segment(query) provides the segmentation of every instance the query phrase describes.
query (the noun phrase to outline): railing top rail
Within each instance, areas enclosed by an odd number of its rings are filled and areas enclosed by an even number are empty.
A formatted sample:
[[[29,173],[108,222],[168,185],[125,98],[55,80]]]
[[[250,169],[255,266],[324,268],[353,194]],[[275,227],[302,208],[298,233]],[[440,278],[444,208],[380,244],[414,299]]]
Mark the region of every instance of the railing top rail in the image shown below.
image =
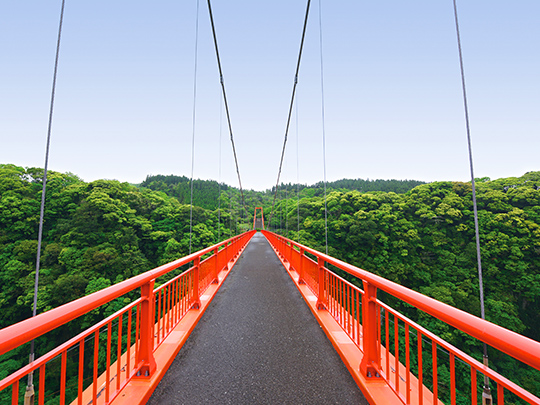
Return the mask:
[[[131,310],[140,304],[141,299],[139,298],[103,320],[95,324],[89,328],[45,354],[6,377],[0,381],[0,391],[27,375],[31,372],[36,370],[56,357],[61,355],[65,351],[72,347],[76,344],[84,341],[90,335],[94,334],[121,314],[124,314]]]
[[[58,307],[0,330],[0,355],[5,353],[46,333],[115,299],[179,267],[189,263],[195,259],[211,252],[215,249],[237,240],[256,231],[248,231],[227,240],[146,272],[114,285]]]
[[[441,302],[369,272],[349,264],[289,239],[268,231],[262,231],[265,235],[270,234],[291,244],[333,265],[362,280],[427,313],[505,353],[535,368],[540,370],[540,343],[531,339]]]

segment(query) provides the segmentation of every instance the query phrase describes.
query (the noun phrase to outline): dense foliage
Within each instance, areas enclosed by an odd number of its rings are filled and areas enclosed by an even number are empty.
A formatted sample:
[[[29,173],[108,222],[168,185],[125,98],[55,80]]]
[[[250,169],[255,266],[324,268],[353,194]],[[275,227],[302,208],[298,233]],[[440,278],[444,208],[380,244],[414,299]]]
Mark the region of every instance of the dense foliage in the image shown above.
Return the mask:
[[[49,172],[47,188],[43,245],[41,263],[38,312],[42,312],[189,253],[191,184],[185,176],[150,176],[139,186],[107,180],[86,183],[73,174]],[[328,246],[331,255],[471,313],[479,315],[479,296],[471,189],[471,183],[449,182],[429,183],[398,181],[341,180],[327,185]],[[530,172],[521,177],[495,180],[479,179],[477,187],[487,319],[540,341],[540,172]],[[194,251],[249,228],[252,224],[254,207],[263,206],[267,223],[271,229],[320,250],[325,250],[325,202],[321,185],[281,184],[274,206],[274,191],[244,191],[246,210],[241,209],[240,190],[212,181],[195,180],[193,184],[193,228],[191,244]],[[0,328],[30,317],[32,308],[42,170],[0,164],[0,312]],[[443,324],[397,302],[390,302],[409,316],[452,343],[470,352],[480,353],[479,345]],[[510,369],[515,381],[536,393],[540,392],[538,374],[495,353],[490,353],[494,364],[507,375]],[[37,346],[41,353],[121,306],[121,300],[86,316],[70,329],[64,328]],[[0,358],[0,379],[23,363],[27,354],[15,352]]]
[[[357,190],[362,192],[375,191],[382,191],[400,193],[404,193],[421,184],[426,184],[420,181],[408,180],[383,180],[344,179],[326,183],[327,191],[342,191]],[[178,199],[180,203],[190,204],[191,198],[191,184],[190,179],[184,176],[166,175],[149,175],[140,185],[141,187],[163,192]],[[237,193],[238,190],[211,180],[204,180],[194,179],[193,184],[193,205],[213,210],[219,207],[219,196],[223,193]],[[299,184],[289,184],[280,184],[279,191],[283,193],[299,193],[300,197],[310,197],[323,195],[323,183],[317,183],[313,185]],[[245,204],[250,207],[270,203],[275,191],[275,186],[271,189],[260,192],[249,190],[244,190]]]
[[[388,193],[330,192],[327,197],[328,233],[328,248],[331,255],[480,317],[479,285],[478,280],[471,183],[438,182],[418,186],[404,194]],[[486,318],[492,322],[540,341],[540,172],[530,172],[520,178],[509,178],[496,180],[480,179],[476,182],[485,296]],[[321,251],[325,249],[325,218],[324,199],[319,197],[280,201],[272,225],[281,233]],[[399,302],[388,300],[395,307],[451,343],[480,359],[483,348],[479,343],[444,324]],[[540,394],[540,373],[520,364],[500,353],[490,350],[491,364],[505,375],[536,394]],[[442,395],[448,394],[449,388],[440,387]],[[464,398],[458,398],[458,403],[471,403]],[[508,397],[505,403],[513,403],[514,398]],[[464,373],[463,382],[469,381]]]

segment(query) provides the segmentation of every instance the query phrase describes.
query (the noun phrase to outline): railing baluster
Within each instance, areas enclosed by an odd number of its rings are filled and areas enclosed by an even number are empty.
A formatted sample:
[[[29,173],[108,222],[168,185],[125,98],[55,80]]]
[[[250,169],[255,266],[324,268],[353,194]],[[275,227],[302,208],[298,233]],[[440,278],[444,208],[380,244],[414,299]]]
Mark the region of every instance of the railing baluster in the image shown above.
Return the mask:
[[[400,366],[399,359],[399,319],[396,314],[395,316],[394,314],[394,347],[395,353],[394,351],[395,360],[394,358],[395,376],[395,382],[396,390],[399,394],[399,386],[400,376],[399,378],[400,373],[399,364]]]
[[[498,399],[497,397],[498,405],[504,405],[504,386],[501,384],[497,384],[497,393]]]
[[[172,289],[171,291],[171,287],[170,283],[167,287],[167,306],[166,317],[167,323],[166,321],[167,326],[166,335],[170,331],[172,322],[170,318],[171,310],[171,297]]]
[[[118,327],[117,348],[117,367],[116,390],[118,391],[120,388],[121,365],[122,343],[122,332],[123,314],[120,314],[119,319]]]
[[[19,391],[19,380],[18,380],[14,382],[12,386],[12,405],[18,405]]]
[[[346,285],[347,297],[347,329],[346,329],[349,335],[351,334],[351,312],[352,314],[351,305],[351,295],[352,297],[351,291],[351,287],[348,285]]]
[[[79,342],[79,354],[78,377],[78,405],[82,405],[83,381],[84,383],[84,344],[85,340],[83,337]],[[42,374],[40,369],[40,379]],[[41,386],[41,381],[40,383],[40,388]],[[40,405],[42,405],[41,402]]]
[[[359,347],[360,343],[360,315],[359,308],[360,310],[359,304],[360,306],[359,302],[361,297],[361,293],[357,290],[355,290],[356,308],[355,318],[356,334],[356,343]]]
[[[418,396],[419,394],[418,401],[418,405],[423,405],[423,355],[422,334],[418,330],[417,335],[418,342],[417,343],[418,349],[417,347],[418,353]]]
[[[432,341],[432,366],[433,388],[433,399],[432,403],[437,405],[438,395],[438,376],[437,355],[437,345],[435,341]]]
[[[476,375],[477,373],[475,368],[471,366],[471,404],[473,405],[477,405],[478,401],[477,392],[477,379]]]
[[[65,405],[66,383],[67,356],[67,352],[66,350],[62,352],[61,359],[61,365],[60,386],[60,405]]]
[[[389,330],[389,315],[388,311],[385,311],[385,317],[386,347],[386,366],[387,382],[390,383],[391,381],[390,360],[390,344],[389,335],[390,337]]]
[[[139,361],[140,341],[140,303],[136,308],[136,316],[135,339],[135,362],[134,367],[135,369]]]
[[[110,374],[111,352],[111,338],[112,326],[110,321],[107,325],[107,338],[106,349],[107,347],[106,356],[106,368],[105,395],[105,400],[107,404],[109,402],[110,392]]]
[[[45,370],[46,364],[44,364],[40,366],[39,370],[39,382],[38,401],[38,405],[44,405],[45,397],[45,375],[46,371]],[[78,402],[82,402],[82,398],[81,400]]]
[[[99,329],[95,331],[94,340],[94,348],[93,371],[93,377],[92,392],[93,404],[97,404],[97,389],[98,367],[99,345]]]
[[[177,279],[176,284],[176,322],[179,322],[182,316],[181,308],[182,294],[182,280],[185,276],[182,276]]]
[[[130,378],[130,374],[131,368],[130,370],[131,360],[131,347],[132,325],[132,309],[130,309],[128,313],[127,340],[126,361],[126,378]]]
[[[410,387],[411,383],[410,372],[410,342],[409,329],[409,325],[406,321],[405,326],[405,340],[406,362],[406,398],[407,404],[410,404]]]
[[[178,278],[179,280],[178,276],[174,281],[172,285],[172,315],[173,327],[175,327],[178,321],[178,305],[177,307],[178,301]]]
[[[450,353],[450,380],[451,404],[454,405],[456,404],[456,386],[455,365],[455,355],[452,353]]]
[[[344,321],[344,288],[343,284],[341,280],[338,280],[339,300],[339,322],[343,329]]]
[[[159,343],[160,338],[162,327],[161,306],[161,302],[162,290],[160,289],[157,293],[156,299],[157,303],[157,339]]]

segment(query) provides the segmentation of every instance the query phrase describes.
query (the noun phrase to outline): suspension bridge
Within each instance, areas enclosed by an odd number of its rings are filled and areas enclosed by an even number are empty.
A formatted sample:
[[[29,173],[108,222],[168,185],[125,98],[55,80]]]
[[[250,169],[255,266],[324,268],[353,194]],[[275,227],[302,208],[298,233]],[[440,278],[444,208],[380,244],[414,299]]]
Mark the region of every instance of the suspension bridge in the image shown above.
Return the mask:
[[[84,297],[40,314],[35,313],[44,204],[46,192],[48,156],[64,6],[63,1],[50,108],[46,161],[44,173],[33,317],[0,330],[0,355],[22,347],[53,330],[121,297],[138,294],[127,306],[38,358],[31,357],[28,364],[0,381],[0,390],[10,390],[11,404],[47,404],[46,384],[55,384],[59,404],[165,404],[212,403],[220,404],[285,403],[457,404],[464,400],[472,404],[506,403],[508,399],[540,405],[540,398],[513,382],[511,375],[502,375],[489,366],[486,355],[481,362],[472,354],[464,352],[396,310],[389,302],[398,301],[439,320],[445,324],[540,371],[540,343],[414,291],[268,230],[261,207],[255,207],[252,230],[193,253],[186,256]],[[226,116],[240,190],[242,186],[211,4],[207,0]],[[310,6],[308,0],[274,196],[275,204],[292,115]],[[470,150],[469,124],[457,10],[454,0],[455,18],[461,65],[463,93]],[[474,177],[471,152],[470,157],[472,186],[474,191]],[[441,396],[441,386],[449,392],[449,398]],[[481,280],[480,248],[478,247],[480,284]],[[242,195],[242,210],[248,211]],[[67,385],[74,378],[77,384]]]

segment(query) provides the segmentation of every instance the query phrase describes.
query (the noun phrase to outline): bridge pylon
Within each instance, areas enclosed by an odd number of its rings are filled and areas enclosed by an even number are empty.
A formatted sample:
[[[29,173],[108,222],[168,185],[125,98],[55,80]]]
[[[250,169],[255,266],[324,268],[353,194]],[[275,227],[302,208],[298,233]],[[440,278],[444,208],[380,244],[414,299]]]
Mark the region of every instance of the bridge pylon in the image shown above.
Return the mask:
[[[255,207],[253,223],[253,230],[260,229],[264,230],[265,229],[264,224],[264,220],[263,207]],[[261,217],[259,218],[257,218],[257,211],[260,210]]]

